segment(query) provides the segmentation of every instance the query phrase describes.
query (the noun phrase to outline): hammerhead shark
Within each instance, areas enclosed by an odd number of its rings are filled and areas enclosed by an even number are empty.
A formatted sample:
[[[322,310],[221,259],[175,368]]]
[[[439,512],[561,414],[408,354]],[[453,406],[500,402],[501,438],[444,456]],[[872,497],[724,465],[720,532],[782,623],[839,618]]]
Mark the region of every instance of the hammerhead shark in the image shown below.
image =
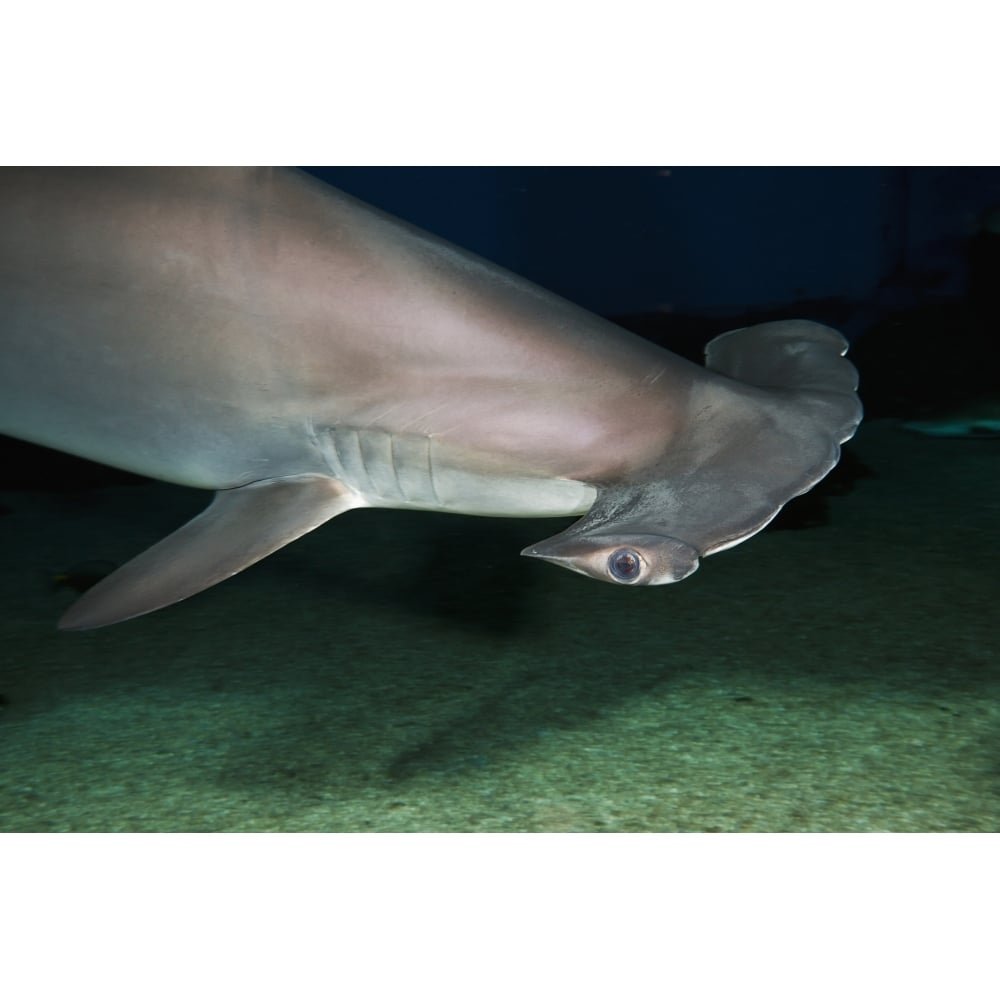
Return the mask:
[[[773,322],[725,333],[708,344],[704,367],[687,361],[495,265],[348,196],[301,171],[282,168],[13,168],[0,171],[0,432],[150,477],[216,492],[205,511],[89,589],[60,619],[60,628],[85,629],[119,622],[177,602],[224,580],[339,514],[357,507],[415,508],[493,516],[583,516],[565,530],[522,551],[595,579],[625,585],[668,584],[690,575],[707,555],[732,547],[760,531],[789,499],[808,490],[830,470],[861,419],[856,373],[839,332],[808,320]]]

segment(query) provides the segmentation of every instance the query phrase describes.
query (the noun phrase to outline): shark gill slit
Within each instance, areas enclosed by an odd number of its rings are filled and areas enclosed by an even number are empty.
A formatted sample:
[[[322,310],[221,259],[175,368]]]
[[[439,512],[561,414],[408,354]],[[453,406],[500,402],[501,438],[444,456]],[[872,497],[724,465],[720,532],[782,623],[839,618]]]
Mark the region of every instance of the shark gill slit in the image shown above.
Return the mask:
[[[403,484],[400,478],[400,472],[396,454],[396,437],[390,432],[385,432],[388,434],[389,446],[389,455],[390,463],[393,473],[398,496],[405,500],[407,499]]]

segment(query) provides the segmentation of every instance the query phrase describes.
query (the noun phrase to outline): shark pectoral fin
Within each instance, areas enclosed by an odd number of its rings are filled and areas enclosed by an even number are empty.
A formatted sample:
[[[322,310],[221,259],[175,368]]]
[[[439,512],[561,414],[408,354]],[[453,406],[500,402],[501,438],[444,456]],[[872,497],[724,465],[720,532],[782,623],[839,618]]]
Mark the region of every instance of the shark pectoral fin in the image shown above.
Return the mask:
[[[348,509],[364,505],[363,500],[336,480],[322,476],[304,475],[253,483],[242,487],[217,492],[212,503],[202,513],[95,585],[67,610],[58,623],[61,629],[88,629],[123,621],[158,609],[187,598],[235,574]]]

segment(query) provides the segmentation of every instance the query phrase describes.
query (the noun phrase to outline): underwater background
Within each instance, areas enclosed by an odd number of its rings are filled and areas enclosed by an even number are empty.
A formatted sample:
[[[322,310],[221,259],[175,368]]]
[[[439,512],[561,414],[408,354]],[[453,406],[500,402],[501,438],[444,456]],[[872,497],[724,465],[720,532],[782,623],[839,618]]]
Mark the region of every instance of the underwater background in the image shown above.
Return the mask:
[[[791,503],[767,531],[707,561],[677,586],[612,588],[517,555],[569,521],[487,519],[387,510],[353,510],[222,584],[164,611],[90,633],[59,633],[54,623],[80,591],[205,507],[209,494],[148,481],[7,439],[0,441],[0,602],[0,831],[314,830],[319,831],[996,831],[1000,826],[1000,368],[1000,168],[315,168],[322,179],[481,254],[690,358],[717,332],[770,319],[802,317],[832,324],[850,337],[867,417],[836,470],[810,494]]]

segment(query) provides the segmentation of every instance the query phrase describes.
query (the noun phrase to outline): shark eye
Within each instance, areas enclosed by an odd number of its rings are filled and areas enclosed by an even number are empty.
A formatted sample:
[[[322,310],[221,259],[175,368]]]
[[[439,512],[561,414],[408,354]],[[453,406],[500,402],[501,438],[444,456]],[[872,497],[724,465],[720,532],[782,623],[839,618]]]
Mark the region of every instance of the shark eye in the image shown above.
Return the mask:
[[[608,558],[608,569],[612,577],[621,582],[631,583],[637,579],[642,570],[642,560],[640,556],[635,550],[628,548],[622,548],[614,551]]]

